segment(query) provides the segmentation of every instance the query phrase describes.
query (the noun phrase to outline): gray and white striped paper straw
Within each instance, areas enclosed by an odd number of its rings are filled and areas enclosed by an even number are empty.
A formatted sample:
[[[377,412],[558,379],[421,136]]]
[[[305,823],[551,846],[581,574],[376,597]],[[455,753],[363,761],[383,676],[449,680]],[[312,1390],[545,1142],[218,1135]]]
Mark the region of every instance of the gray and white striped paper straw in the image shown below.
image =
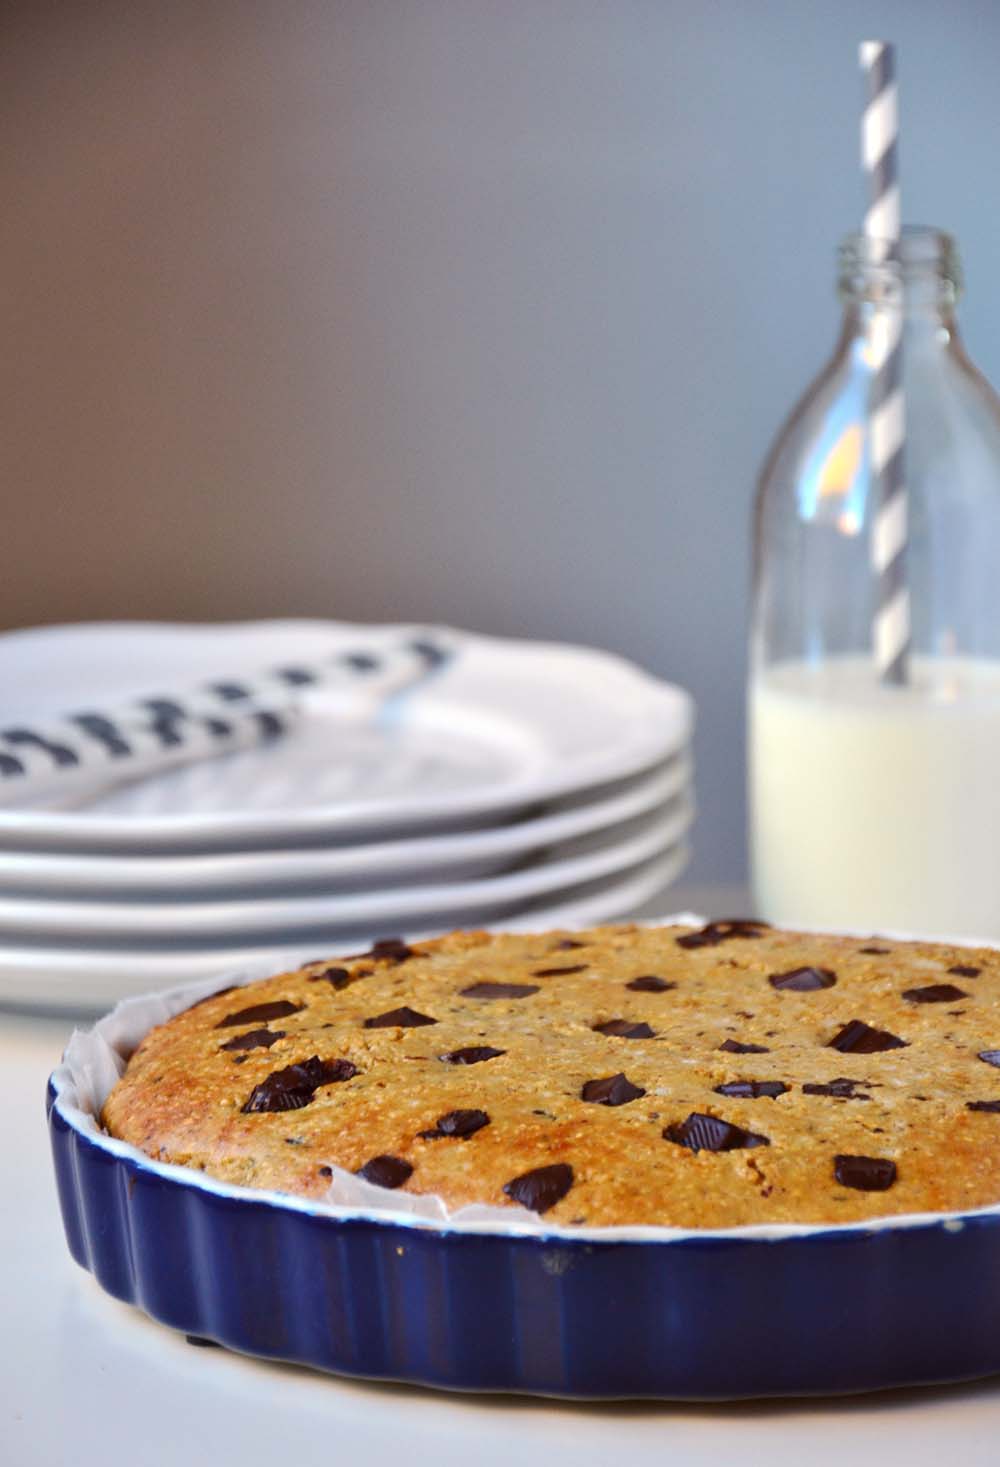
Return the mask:
[[[292,730],[303,713],[302,696],[310,691],[347,691],[349,708],[355,712],[380,708],[393,696],[417,685],[451,656],[450,644],[440,634],[412,636],[393,645],[363,646],[315,662],[286,664],[251,675],[221,676],[194,688],[174,689],[103,709],[79,711],[56,718],[0,726],[0,805],[73,794],[81,786],[118,783],[148,777],[187,763],[267,742]]]
[[[289,733],[301,715],[299,708],[286,699],[230,709],[197,689],[191,696],[139,699],[130,704],[73,713],[57,719],[34,720],[0,727],[0,805],[9,806],[50,799],[79,798],[82,792],[158,774],[181,765],[260,745]]]
[[[905,477],[905,407],[902,384],[902,300],[874,307],[869,335],[872,375],[869,402],[869,453],[874,505],[871,552],[876,581],[876,604],[873,626],[873,651],[880,680],[889,686],[907,683],[911,633],[910,603],[907,580],[908,498]],[[860,61],[866,84],[866,103],[862,120],[862,161],[869,188],[869,205],[865,215],[863,231],[869,247],[869,259],[876,264],[899,259],[901,220],[898,175],[898,111],[894,47],[882,41],[866,41],[860,45]]]

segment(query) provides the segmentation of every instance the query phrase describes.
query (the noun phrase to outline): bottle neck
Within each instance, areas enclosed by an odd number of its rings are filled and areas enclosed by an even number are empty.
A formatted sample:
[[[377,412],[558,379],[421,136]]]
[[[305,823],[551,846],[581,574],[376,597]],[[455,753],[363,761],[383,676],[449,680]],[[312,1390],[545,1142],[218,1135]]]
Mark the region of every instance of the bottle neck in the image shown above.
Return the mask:
[[[887,312],[902,313],[905,335],[939,338],[943,346],[956,336],[954,309],[962,286],[956,245],[951,237],[939,231],[907,227],[898,241],[888,243],[852,235],[842,243],[839,258],[838,290],[845,307],[846,324],[852,331],[864,333],[874,320]]]
[[[877,323],[888,312],[902,312],[902,331],[905,342],[928,349],[935,347],[945,350],[960,339],[952,303],[935,300],[919,302],[908,300],[903,305],[879,304],[869,301],[846,301],[844,311],[844,331],[848,336],[867,339],[872,335]]]

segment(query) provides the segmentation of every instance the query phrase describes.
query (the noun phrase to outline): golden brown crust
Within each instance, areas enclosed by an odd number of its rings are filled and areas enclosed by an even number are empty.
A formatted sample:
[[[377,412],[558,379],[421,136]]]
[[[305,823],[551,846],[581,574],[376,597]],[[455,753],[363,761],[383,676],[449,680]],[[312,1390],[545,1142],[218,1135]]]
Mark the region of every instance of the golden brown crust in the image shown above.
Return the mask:
[[[721,1227],[768,1222],[842,1222],[892,1213],[968,1208],[1000,1201],[1000,1113],[968,1109],[969,1102],[1000,1102],[1000,1069],[977,1056],[1000,1047],[1000,952],[719,925],[688,942],[693,929],[620,926],[526,936],[458,933],[399,952],[322,962],[215,996],[149,1032],[103,1108],[106,1129],[160,1159],[196,1167],[224,1180],[319,1198],[328,1186],[324,1165],[357,1170],[376,1156],[398,1157],[412,1167],[405,1190],[440,1194],[450,1206],[532,1199],[553,1222]],[[830,1043],[855,1019],[906,1042],[873,1052],[833,1048]],[[776,1095],[718,1094],[717,1087],[743,1081],[778,1082],[788,1088]],[[843,1155],[894,1163],[895,1177],[885,1190],[858,1190],[885,1180],[886,1168],[834,1166]],[[365,1021],[402,1009],[436,1022],[371,1028]],[[270,1019],[223,1022],[248,1008],[279,1002],[292,1011]],[[450,1063],[440,1056],[474,1046],[504,1051],[474,1063]],[[572,1168],[568,1190],[565,1171],[503,1191],[516,1177],[555,1165]],[[640,1027],[640,1037],[624,1037],[594,1028],[620,1018]],[[505,997],[477,984],[515,984],[535,991]],[[246,1105],[275,1103],[304,1102],[299,1109],[246,1111]],[[777,985],[770,978],[800,969],[821,970]],[[692,1114],[720,1118],[736,1130],[687,1120]],[[258,1091],[269,1075],[317,1060]],[[438,1124],[453,1112],[484,1112],[480,1117]],[[922,995],[913,992],[942,984],[962,992]],[[763,1053],[719,1049],[725,1043],[763,1047]],[[657,977],[668,985],[627,986],[639,977]],[[255,1047],[222,1048],[257,1033]]]

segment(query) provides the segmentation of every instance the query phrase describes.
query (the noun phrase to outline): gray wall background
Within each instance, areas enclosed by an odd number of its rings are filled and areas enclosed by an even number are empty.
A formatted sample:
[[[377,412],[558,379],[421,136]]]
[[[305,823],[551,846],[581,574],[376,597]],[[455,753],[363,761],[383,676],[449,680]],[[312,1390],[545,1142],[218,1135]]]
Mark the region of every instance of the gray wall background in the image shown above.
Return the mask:
[[[0,7],[0,480],[4,504],[0,625],[101,617],[205,618],[292,614],[442,620],[486,631],[589,642],[621,652],[691,687],[699,703],[700,816],[695,876],[733,881],[744,871],[742,681],[749,510],[753,480],[772,433],[833,341],[833,246],[859,216],[857,40],[884,33],[901,46],[905,216],[956,231],[968,269],[967,343],[986,373],[1000,381],[999,5],[988,0],[808,3],[784,0],[232,0],[68,4],[8,3]]]

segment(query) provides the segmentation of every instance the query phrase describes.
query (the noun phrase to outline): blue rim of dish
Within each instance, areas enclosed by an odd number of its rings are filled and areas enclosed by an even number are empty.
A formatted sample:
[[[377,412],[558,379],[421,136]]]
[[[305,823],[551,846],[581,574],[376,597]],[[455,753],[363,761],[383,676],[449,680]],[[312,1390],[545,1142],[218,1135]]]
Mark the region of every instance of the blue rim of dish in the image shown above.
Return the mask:
[[[93,1114],[81,1106],[67,1057],[48,1080],[47,1109],[58,1193],[70,1254],[106,1291],[170,1327],[251,1355],[306,1365],[334,1373],[469,1391],[500,1391],[582,1398],[714,1399],[851,1392],[970,1379],[1000,1371],[1000,1206],[967,1212],[882,1218],[861,1223],[698,1230],[647,1228],[564,1228],[532,1222],[434,1222],[387,1210],[340,1208],[220,1182],[190,1168],[161,1163],[99,1130]],[[229,976],[181,990],[188,1002],[234,980]],[[124,1008],[147,1002],[131,998],[95,1026],[98,1035]]]

